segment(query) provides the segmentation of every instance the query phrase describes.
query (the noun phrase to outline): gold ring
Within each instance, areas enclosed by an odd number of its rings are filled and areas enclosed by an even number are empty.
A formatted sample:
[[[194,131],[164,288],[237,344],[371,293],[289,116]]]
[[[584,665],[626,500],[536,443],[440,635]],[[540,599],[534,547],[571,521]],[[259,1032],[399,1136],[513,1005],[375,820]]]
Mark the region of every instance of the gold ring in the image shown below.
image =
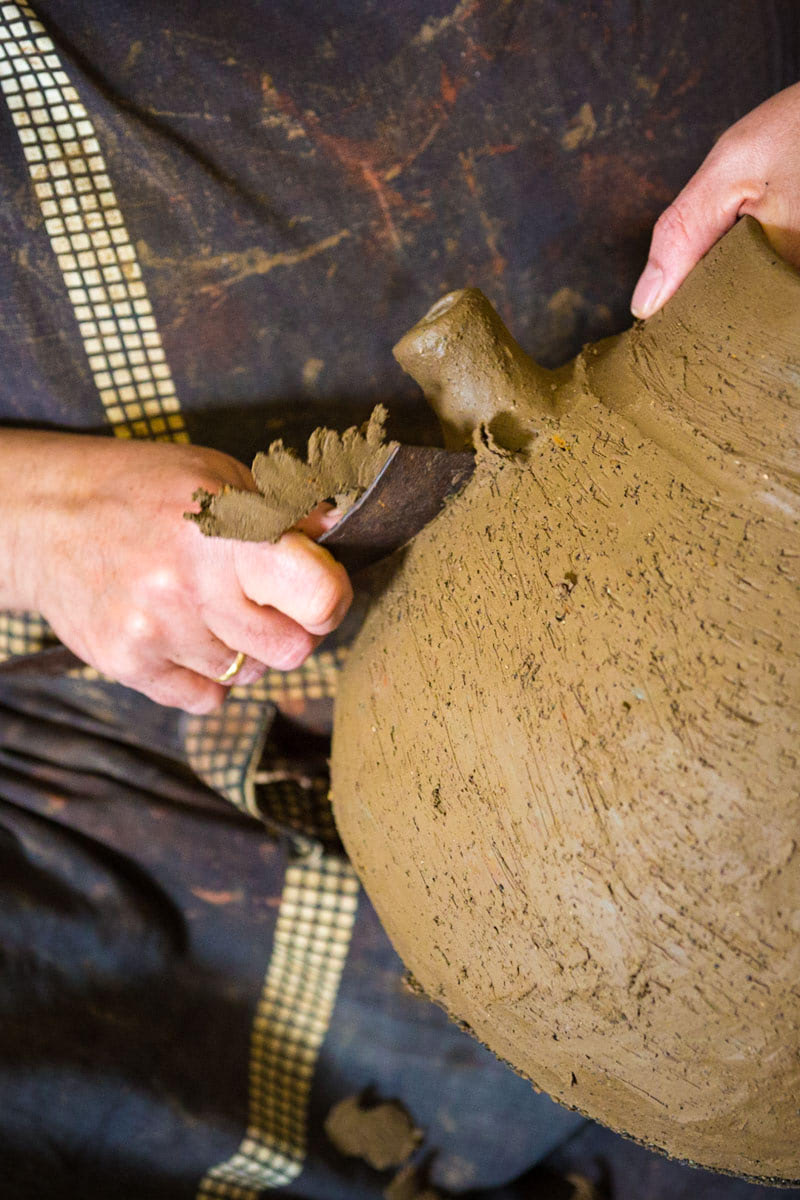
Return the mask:
[[[239,651],[227,669],[221,675],[214,677],[215,681],[221,684],[227,683],[236,676],[242,667],[246,657],[246,653]]]

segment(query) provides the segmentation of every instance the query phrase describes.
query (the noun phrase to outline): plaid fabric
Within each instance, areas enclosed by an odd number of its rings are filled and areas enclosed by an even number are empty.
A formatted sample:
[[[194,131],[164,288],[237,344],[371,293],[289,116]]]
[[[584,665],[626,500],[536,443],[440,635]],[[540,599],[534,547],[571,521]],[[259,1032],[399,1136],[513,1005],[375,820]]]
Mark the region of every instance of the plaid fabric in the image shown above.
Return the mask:
[[[37,614],[29,612],[0,612],[0,661],[18,655],[32,654],[51,645],[57,644],[57,640],[45,621]]]
[[[276,708],[286,712],[302,711],[306,704],[322,700],[332,702],[335,696],[337,673],[346,656],[346,647],[338,647],[334,650],[320,649],[298,669],[288,672],[268,671],[260,681],[246,688],[232,687],[221,711],[209,717],[186,716],[183,722],[187,759],[194,770],[207,784],[253,817],[271,816],[281,822],[291,809],[299,815],[298,832],[315,833],[315,820],[300,818],[300,808],[307,802],[296,799],[298,787],[278,778],[257,780],[256,773],[266,737],[270,712]],[[327,797],[327,781],[321,780],[312,787],[299,788],[300,795],[323,791]],[[264,802],[263,790],[268,784],[274,800]],[[260,786],[261,799],[256,794],[256,781]],[[332,826],[329,818],[324,818],[325,828]]]

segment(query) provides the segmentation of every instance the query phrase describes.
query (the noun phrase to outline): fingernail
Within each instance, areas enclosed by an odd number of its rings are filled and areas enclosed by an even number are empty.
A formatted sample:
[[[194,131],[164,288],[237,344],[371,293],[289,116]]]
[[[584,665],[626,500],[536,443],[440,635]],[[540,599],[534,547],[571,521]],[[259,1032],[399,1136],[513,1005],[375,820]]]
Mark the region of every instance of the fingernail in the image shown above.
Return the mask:
[[[323,526],[325,531],[327,531],[337,524],[344,514],[339,508],[333,508],[321,516],[321,523]]]
[[[649,317],[657,310],[660,297],[663,290],[664,278],[662,269],[654,264],[648,263],[639,280],[634,291],[631,302],[631,310],[634,316],[641,319],[645,319]]]

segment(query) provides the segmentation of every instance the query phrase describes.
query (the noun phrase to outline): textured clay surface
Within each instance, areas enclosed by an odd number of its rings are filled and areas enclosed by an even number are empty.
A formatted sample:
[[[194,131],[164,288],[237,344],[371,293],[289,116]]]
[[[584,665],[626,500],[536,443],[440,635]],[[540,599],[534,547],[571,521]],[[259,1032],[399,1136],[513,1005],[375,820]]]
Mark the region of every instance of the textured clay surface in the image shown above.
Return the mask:
[[[498,1054],[553,1097],[651,1146],[709,1167],[773,1181],[800,1180],[800,742],[800,606],[798,602],[800,434],[800,277],[772,253],[758,226],[747,218],[709,253],[663,312],[552,373],[539,369],[513,342],[478,292],[451,293],[406,337],[395,352],[440,412],[450,445],[462,443],[479,421],[487,424],[473,481],[413,543],[371,610],[346,666],[337,701],[332,766],[336,816],[345,845],[396,948],[424,989]]]
[[[361,430],[354,426],[341,434],[325,428],[316,429],[309,439],[306,463],[300,459],[279,440],[273,443],[266,453],[258,453],[252,465],[252,475],[258,491],[249,492],[227,487],[215,495],[199,490],[193,498],[202,505],[199,513],[185,513],[186,518],[197,523],[205,535],[260,542],[275,542],[284,532],[310,513],[320,501],[331,500],[344,515],[373,480],[387,460],[395,444],[382,439],[387,410],[378,404],[367,424]]]

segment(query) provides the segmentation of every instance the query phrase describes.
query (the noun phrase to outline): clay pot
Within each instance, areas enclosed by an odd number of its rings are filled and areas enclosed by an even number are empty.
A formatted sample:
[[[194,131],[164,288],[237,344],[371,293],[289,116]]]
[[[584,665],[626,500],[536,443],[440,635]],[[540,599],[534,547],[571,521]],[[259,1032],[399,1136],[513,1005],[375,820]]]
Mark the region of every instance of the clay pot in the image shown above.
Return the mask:
[[[771,251],[758,226],[748,218],[709,254],[662,313],[553,372],[543,371],[518,348],[479,292],[455,292],[441,300],[395,350],[440,413],[449,445],[460,445],[482,421],[478,467],[469,487],[404,551],[351,652],[337,699],[332,767],[336,818],[348,852],[397,950],[424,990],[539,1089],[647,1145],[712,1168],[783,1183],[800,1179],[800,879],[799,662],[800,277]]]

